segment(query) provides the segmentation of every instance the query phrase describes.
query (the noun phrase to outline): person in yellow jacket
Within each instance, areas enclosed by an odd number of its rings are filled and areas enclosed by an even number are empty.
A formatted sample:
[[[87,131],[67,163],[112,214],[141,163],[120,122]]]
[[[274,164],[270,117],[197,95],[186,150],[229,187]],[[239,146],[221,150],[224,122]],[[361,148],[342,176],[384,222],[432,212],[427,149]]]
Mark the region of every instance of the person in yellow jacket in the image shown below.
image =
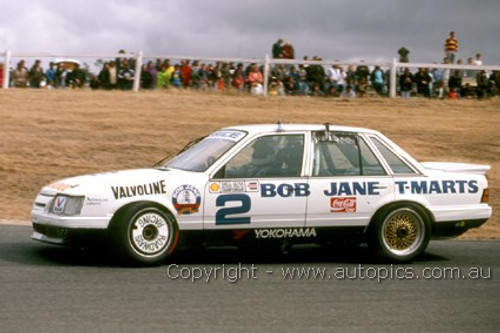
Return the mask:
[[[457,54],[459,46],[459,43],[455,33],[455,31],[451,31],[449,36],[445,41],[444,47],[445,51],[445,56],[449,59],[452,64],[455,63],[456,54]]]
[[[158,72],[157,77],[157,81],[156,88],[159,89],[165,89],[169,87],[171,83],[171,79],[174,68],[170,63],[169,59],[168,58],[163,64]]]

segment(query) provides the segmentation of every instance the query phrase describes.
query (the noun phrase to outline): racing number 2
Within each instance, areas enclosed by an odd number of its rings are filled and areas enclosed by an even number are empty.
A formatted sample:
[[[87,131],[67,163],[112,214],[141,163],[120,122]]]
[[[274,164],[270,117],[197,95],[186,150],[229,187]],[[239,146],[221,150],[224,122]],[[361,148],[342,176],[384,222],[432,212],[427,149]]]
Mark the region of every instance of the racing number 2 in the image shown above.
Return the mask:
[[[239,194],[231,194],[229,195],[222,195],[216,198],[216,207],[225,207],[227,202],[237,202],[241,203],[241,205],[219,209],[216,214],[215,219],[215,225],[240,224],[250,224],[250,217],[229,217],[229,215],[248,213],[251,208],[251,201],[249,195]]]

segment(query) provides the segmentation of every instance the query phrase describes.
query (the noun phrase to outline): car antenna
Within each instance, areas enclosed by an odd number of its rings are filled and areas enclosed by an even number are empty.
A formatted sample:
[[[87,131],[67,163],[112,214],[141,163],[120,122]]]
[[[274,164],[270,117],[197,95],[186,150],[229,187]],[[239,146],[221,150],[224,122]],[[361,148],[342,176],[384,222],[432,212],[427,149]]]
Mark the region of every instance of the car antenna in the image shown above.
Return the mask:
[[[329,122],[325,123],[324,122],[325,129],[324,140],[328,142],[332,141],[332,137],[330,131],[330,129],[331,123],[327,123]]]
[[[278,108],[278,115],[277,128],[277,132],[282,132],[283,130],[281,118],[281,101],[279,101]]]

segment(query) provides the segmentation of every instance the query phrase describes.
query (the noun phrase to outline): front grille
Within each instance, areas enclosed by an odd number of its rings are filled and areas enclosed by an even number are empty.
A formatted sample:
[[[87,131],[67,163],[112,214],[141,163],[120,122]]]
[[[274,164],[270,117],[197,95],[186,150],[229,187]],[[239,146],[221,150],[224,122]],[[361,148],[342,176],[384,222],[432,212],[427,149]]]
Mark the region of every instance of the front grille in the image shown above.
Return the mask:
[[[59,227],[49,226],[38,224],[33,224],[33,227],[35,231],[48,237],[52,238],[63,239],[67,237],[68,233],[68,229],[66,228]]]

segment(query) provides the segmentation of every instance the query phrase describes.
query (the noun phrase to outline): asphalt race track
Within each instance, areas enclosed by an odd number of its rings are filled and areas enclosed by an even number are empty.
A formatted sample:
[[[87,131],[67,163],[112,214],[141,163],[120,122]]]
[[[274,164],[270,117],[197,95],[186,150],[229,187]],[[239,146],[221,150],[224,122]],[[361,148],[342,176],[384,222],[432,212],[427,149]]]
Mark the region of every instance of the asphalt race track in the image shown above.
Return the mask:
[[[93,250],[66,249],[31,241],[29,227],[1,225],[0,230],[1,332],[262,332],[326,332],[377,331],[396,332],[429,331],[452,332],[497,332],[500,325],[500,241],[432,241],[424,256],[411,264],[399,265],[381,264],[371,257],[367,248],[333,250],[311,246],[294,249],[286,256],[243,253],[230,248],[179,252],[163,266],[151,268],[120,267],[115,265],[112,255]],[[327,273],[313,278],[312,271]],[[298,273],[311,275],[297,278]]]

